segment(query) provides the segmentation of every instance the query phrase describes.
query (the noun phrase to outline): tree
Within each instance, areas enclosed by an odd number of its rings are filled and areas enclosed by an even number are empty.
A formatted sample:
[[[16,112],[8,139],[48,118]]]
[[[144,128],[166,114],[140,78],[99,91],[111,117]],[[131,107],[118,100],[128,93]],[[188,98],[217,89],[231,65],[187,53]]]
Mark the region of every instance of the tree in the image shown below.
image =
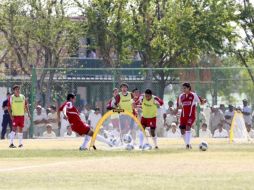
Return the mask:
[[[40,95],[45,92],[46,96],[46,104],[49,105],[51,101],[52,83],[56,70],[49,70],[46,68],[56,68],[60,65],[61,57],[68,55],[73,49],[73,41],[78,41],[78,39],[83,33],[81,23],[71,21],[66,12],[68,5],[65,0],[57,1],[49,0],[45,1],[41,0],[5,0],[1,2],[0,15],[0,31],[4,34],[5,38],[15,55],[16,55],[19,66],[22,70],[22,73],[31,76],[31,68],[42,68],[42,70],[38,70],[37,75],[39,78],[37,84],[37,93]]]
[[[165,68],[165,70],[157,72],[153,72],[150,70],[146,75],[146,85],[150,88],[153,76],[160,83],[160,95],[163,96],[163,89],[170,83],[175,81],[179,77],[179,73],[166,70],[170,67],[182,67],[186,65],[191,65],[192,67],[194,63],[198,63],[199,57],[204,53],[223,53],[225,39],[233,38],[233,28],[230,24],[231,18],[235,8],[234,1],[227,0],[219,1],[214,0],[196,1],[192,1],[180,0],[176,1],[154,0],[149,0],[137,1],[132,1],[132,12],[131,16],[133,29],[131,30],[133,46],[138,49],[144,64],[144,67],[149,68]]]

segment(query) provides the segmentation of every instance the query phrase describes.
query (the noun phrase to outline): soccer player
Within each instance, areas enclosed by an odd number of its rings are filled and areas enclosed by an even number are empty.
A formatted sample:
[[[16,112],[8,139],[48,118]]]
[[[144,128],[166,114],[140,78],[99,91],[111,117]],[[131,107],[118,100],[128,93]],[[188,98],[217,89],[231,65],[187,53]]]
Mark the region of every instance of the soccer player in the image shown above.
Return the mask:
[[[195,120],[196,110],[197,103],[203,104],[207,101],[206,100],[200,97],[195,93],[191,91],[191,87],[190,83],[183,83],[182,88],[183,93],[181,94],[180,95],[177,100],[177,105],[176,114],[178,111],[178,109],[182,109],[180,119],[180,127],[181,133],[185,142],[186,148],[186,149],[190,149],[192,148],[190,143],[191,139],[191,129],[193,124]]]
[[[156,127],[156,119],[158,108],[163,105],[163,100],[162,100],[156,96],[153,95],[151,90],[149,89],[148,88],[145,92],[145,94],[140,96],[139,100],[141,104],[142,112],[141,123],[144,129],[147,127],[150,127],[150,134],[152,137],[154,144],[155,149],[158,149],[157,141],[157,137],[155,133]],[[140,148],[144,147],[143,146],[143,140],[144,138],[143,133],[141,130],[139,134],[140,144]]]
[[[77,109],[74,105],[74,104],[76,100],[76,95],[71,93],[67,95],[67,101],[61,105],[59,109],[58,110],[58,119],[60,119],[60,112],[62,111],[64,115],[64,118],[69,121],[71,127],[73,131],[77,133],[81,136],[85,136],[84,139],[83,143],[80,147],[79,150],[84,151],[82,150],[87,150],[87,145],[90,140],[91,136],[94,134],[89,125],[88,125],[82,121],[79,115],[79,111]],[[107,144],[110,146],[112,146],[112,144],[103,137],[99,135],[97,135],[97,140]],[[93,148],[96,149],[95,145]]]
[[[12,130],[10,134],[9,133],[10,141],[10,148],[16,148],[16,147],[13,143],[15,137],[16,131],[18,136],[19,142],[19,148],[23,147],[22,141],[23,139],[23,133],[25,114],[25,110],[28,114],[29,119],[30,117],[30,113],[28,108],[28,104],[24,95],[20,94],[20,88],[18,85],[14,85],[12,91],[13,89],[13,95],[9,96],[8,107],[9,114],[12,120]]]
[[[133,97],[132,93],[128,91],[128,84],[124,83],[123,82],[120,86],[121,92],[112,99],[110,107],[113,108],[119,108],[134,114],[133,103]],[[127,133],[130,128],[131,131],[133,128],[134,122],[132,122],[132,118],[131,118],[128,116],[124,115],[120,115],[120,126],[122,131],[124,131],[124,133]],[[129,128],[128,127],[129,125]]]

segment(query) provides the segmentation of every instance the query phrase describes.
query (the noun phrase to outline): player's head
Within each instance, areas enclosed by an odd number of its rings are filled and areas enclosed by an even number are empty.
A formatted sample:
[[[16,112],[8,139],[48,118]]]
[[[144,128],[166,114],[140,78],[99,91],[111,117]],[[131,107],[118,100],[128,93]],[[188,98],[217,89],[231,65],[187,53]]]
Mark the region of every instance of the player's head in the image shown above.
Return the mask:
[[[248,100],[246,99],[243,100],[243,105],[246,106],[248,105]]]
[[[73,93],[69,93],[67,96],[67,101],[75,102],[76,98],[76,95]]]
[[[134,88],[132,91],[132,93],[134,97],[138,97],[140,93],[138,89],[139,88]]]
[[[126,83],[122,83],[120,86],[121,91],[123,92],[127,92],[128,88],[128,84]]]
[[[14,85],[12,89],[15,96],[18,96],[20,93],[20,89],[19,85]]]
[[[188,82],[182,84],[182,89],[184,93],[189,93],[191,91],[191,87],[190,83],[186,83]]]
[[[145,96],[146,100],[150,100],[152,97],[152,91],[150,89],[146,89],[145,92]]]
[[[119,93],[118,88],[114,88],[113,91],[113,95],[114,97]]]

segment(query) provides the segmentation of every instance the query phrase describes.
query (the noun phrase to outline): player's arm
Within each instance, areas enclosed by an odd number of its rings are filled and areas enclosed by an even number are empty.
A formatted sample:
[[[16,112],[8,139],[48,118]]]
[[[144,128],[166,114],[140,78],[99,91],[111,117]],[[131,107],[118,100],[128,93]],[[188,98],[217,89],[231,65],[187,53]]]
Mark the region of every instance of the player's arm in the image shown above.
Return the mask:
[[[110,105],[111,108],[113,109],[117,108],[120,101],[120,96],[118,93],[118,95],[112,98]]]
[[[63,117],[66,121],[68,119],[67,114],[67,106],[66,104],[63,108],[63,113],[64,117]]]
[[[155,100],[154,103],[159,107],[163,105],[164,104],[163,100],[158,97],[155,97],[154,100]]]

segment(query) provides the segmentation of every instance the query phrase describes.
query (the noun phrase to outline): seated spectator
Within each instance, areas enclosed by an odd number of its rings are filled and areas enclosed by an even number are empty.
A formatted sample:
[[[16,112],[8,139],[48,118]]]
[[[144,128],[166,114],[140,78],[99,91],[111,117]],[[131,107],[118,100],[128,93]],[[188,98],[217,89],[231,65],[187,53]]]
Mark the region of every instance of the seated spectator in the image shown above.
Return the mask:
[[[49,110],[50,112],[48,114],[48,124],[49,122],[52,126],[52,128],[56,135],[59,136],[59,132],[58,121],[57,116],[58,118],[57,114],[56,107],[52,105]]]
[[[33,120],[34,126],[34,132],[35,136],[42,136],[43,133],[45,129],[45,125],[47,122],[47,117],[46,112],[42,112],[43,109],[42,108],[40,105],[37,105],[36,110],[34,114]]]
[[[167,128],[166,137],[171,138],[180,138],[181,137],[181,133],[179,129],[177,127],[176,123],[172,123],[170,128]]]
[[[71,127],[69,126],[68,125],[67,130],[64,134],[64,137],[67,138],[72,138],[76,137],[76,133],[72,131]]]
[[[251,127],[251,125],[247,124],[246,126],[248,134],[249,134],[250,138],[254,138],[254,131]]]
[[[166,112],[165,116],[165,120],[164,122],[166,123],[164,123],[167,128],[170,128],[172,123],[178,123],[177,115],[175,114],[175,110],[173,106],[174,105],[172,101],[169,101],[168,104],[169,107],[167,111]]]
[[[207,128],[207,124],[205,123],[203,123],[200,130],[199,131],[199,137],[202,138],[211,138],[212,136],[211,131]]]
[[[223,126],[220,122],[220,124],[218,124],[218,128],[215,130],[214,135],[213,137],[216,138],[227,138],[228,137],[228,133],[227,130],[223,129]]]
[[[231,125],[234,115],[234,107],[231,105],[229,105],[228,107],[228,111],[227,109],[224,114],[225,120],[224,128],[229,132]]]
[[[56,135],[52,129],[52,125],[51,124],[47,124],[46,127],[47,130],[43,133],[43,137],[46,138],[56,138]]]
[[[214,105],[211,109],[211,113],[209,122],[209,126],[212,133],[213,135],[214,133],[214,132],[218,127],[218,125],[223,124],[225,119],[224,116],[223,112],[221,111],[217,105]]]

